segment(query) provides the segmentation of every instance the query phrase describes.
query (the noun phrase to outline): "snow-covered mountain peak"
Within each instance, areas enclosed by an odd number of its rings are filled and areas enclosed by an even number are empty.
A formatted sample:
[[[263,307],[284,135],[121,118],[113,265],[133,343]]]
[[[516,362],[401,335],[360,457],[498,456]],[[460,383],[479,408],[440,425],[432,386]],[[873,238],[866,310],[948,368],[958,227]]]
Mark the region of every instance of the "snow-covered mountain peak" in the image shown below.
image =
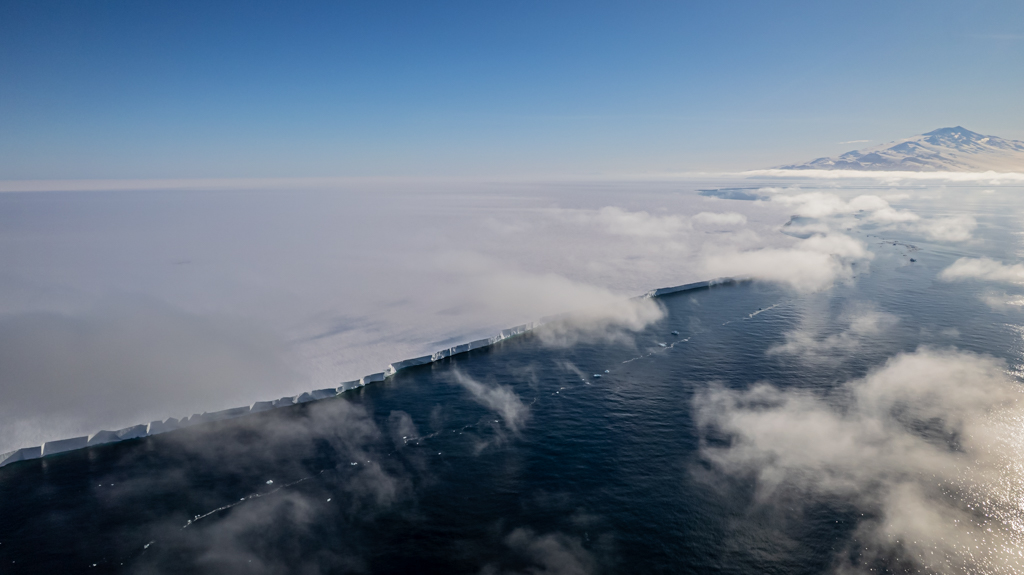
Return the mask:
[[[980,134],[958,126],[935,130],[896,142],[848,152],[834,158],[819,158],[807,163],[782,166],[782,169],[834,169],[892,171],[969,171],[1024,172],[1024,142]]]

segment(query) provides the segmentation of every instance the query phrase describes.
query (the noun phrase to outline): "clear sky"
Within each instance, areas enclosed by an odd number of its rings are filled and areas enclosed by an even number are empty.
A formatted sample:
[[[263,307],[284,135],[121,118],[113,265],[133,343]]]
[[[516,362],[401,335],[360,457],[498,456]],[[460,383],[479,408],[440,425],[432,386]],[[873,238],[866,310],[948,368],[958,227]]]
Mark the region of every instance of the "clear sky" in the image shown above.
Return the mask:
[[[387,176],[605,174],[758,168],[838,153],[951,125],[1024,140],[1024,3],[1019,0],[814,2],[718,1],[309,1],[0,0],[0,179]]]

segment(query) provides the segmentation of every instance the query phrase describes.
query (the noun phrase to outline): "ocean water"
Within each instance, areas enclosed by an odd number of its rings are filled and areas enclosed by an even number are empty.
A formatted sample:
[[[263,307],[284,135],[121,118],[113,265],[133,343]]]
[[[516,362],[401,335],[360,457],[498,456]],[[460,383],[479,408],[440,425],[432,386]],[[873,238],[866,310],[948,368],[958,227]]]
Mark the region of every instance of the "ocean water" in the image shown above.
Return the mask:
[[[0,468],[0,573],[24,573],[824,573],[846,563],[885,572],[917,572],[921,567],[873,551],[877,542],[862,540],[866,509],[842,497],[805,497],[796,487],[778,489],[770,505],[759,498],[758,480],[749,474],[725,473],[708,459],[708,448],[729,445],[730,439],[701,424],[696,402],[712,386],[743,391],[762,382],[827,398],[897,355],[921,349],[962,350],[1003,359],[1009,374],[1024,372],[1024,319],[1019,306],[986,304],[984,284],[939,281],[936,275],[960,257],[983,255],[1012,263],[1021,251],[1019,203],[1009,190],[985,204],[954,207],[979,219],[978,240],[964,244],[930,243],[915,235],[851,230],[876,256],[850,279],[822,292],[802,293],[755,281],[661,297],[665,318],[636,333],[595,334],[552,327],[478,351],[414,369],[340,397],[122,443],[86,449]],[[820,354],[784,351],[799,335],[840,344],[818,347]],[[873,329],[852,333],[849,317],[876,317]]]

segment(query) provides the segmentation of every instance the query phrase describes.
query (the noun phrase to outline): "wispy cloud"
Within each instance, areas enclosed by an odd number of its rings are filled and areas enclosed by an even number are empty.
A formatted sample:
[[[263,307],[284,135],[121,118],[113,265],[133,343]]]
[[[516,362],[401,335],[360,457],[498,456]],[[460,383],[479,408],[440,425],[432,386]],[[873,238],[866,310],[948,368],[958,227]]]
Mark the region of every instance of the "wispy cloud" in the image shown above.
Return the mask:
[[[865,139],[861,140],[853,140],[841,142],[837,143],[843,145],[846,144],[850,144],[867,143],[871,141],[872,140],[868,140]]]
[[[507,429],[517,435],[522,429],[530,415],[529,408],[509,386],[484,384],[457,369],[452,371],[454,380],[469,392],[474,401],[482,405],[501,417]]]
[[[846,326],[840,332],[824,335],[812,327],[804,327],[784,333],[785,343],[773,347],[768,350],[768,355],[785,355],[796,356],[805,361],[816,363],[839,363],[857,351],[867,339],[879,335],[898,321],[897,316],[871,309],[860,309],[848,312],[838,319],[837,323]]]
[[[590,575],[601,571],[597,555],[584,547],[580,538],[557,533],[538,534],[527,528],[517,528],[505,537],[504,542],[508,549],[512,552],[517,563],[525,563],[529,566],[524,569],[505,570],[493,564],[487,565],[480,571],[480,575]]]

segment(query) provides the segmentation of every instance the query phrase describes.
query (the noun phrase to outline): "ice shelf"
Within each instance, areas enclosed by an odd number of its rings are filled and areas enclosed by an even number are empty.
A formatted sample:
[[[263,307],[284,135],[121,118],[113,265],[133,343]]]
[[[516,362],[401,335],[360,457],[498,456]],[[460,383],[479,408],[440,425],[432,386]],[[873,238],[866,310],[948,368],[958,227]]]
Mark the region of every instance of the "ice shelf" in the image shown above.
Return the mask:
[[[342,382],[336,390],[339,395],[345,391],[351,390],[355,388],[360,386],[359,380],[353,380],[355,381]]]
[[[205,412],[178,420],[174,418],[133,426],[116,431],[105,430],[86,436],[46,442],[40,447],[24,448],[0,454],[0,467],[20,461],[30,460],[57,453],[114,442],[145,437],[196,425],[235,418],[254,413],[332,398],[371,383],[381,382],[402,370],[418,366],[427,365],[453,356],[488,347],[504,340],[527,333],[547,322],[559,319],[565,316],[552,316],[535,323],[530,323],[503,330],[493,337],[480,339],[437,351],[432,354],[392,363],[383,371],[365,376],[358,380],[343,382],[336,388],[319,389],[292,396],[270,401],[258,401],[249,406],[236,407],[214,412]],[[721,278],[713,280],[651,290],[638,298],[652,298],[679,292],[710,288],[717,285],[727,285],[741,281],[734,278]]]
[[[260,401],[253,403],[250,407],[250,413],[255,413],[269,410],[274,408],[272,401]]]
[[[389,364],[384,373],[387,377],[393,375],[399,371],[407,368],[432,363],[434,360],[432,355],[428,355]]]
[[[334,388],[326,388],[328,389],[313,390],[310,394],[313,400],[319,400],[337,396],[339,392]]]
[[[113,431],[103,430],[89,436],[87,445],[90,446],[119,441],[117,434]]]
[[[41,447],[37,446],[33,447],[23,448],[2,454],[0,454],[0,466],[2,466],[19,461],[22,461],[39,458],[41,455]]]
[[[63,452],[82,448],[88,446],[88,436],[81,436],[67,439],[52,441],[44,443],[41,449],[41,456],[45,456]]]

